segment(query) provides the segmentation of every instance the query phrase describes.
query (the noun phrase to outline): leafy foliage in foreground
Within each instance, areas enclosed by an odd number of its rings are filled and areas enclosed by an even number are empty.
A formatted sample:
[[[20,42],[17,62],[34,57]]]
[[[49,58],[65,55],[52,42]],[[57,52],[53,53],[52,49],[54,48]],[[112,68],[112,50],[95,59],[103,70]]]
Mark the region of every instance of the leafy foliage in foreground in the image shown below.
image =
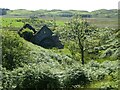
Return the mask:
[[[100,64],[100,63],[93,61],[92,61],[88,63],[84,66],[81,65],[79,61],[74,60],[74,58],[70,55],[60,53],[56,53],[52,50],[47,50],[45,49],[28,42],[19,37],[16,33],[9,31],[4,31],[2,32],[3,44],[3,67],[0,67],[3,73],[2,80],[2,86],[0,86],[0,88],[13,90],[14,89],[23,89],[30,88],[37,89],[42,88],[43,90],[50,89],[55,90],[59,89],[72,87],[73,88],[118,88],[118,84],[119,80],[117,74],[118,76],[118,62],[117,60],[111,61],[105,61]],[[8,61],[8,60],[12,61],[11,66]],[[94,84],[94,82],[96,82],[99,81],[99,83]],[[10,56],[9,55],[13,57],[8,58],[6,58]],[[105,84],[102,83],[104,82]]]
[[[54,90],[65,88],[85,88],[83,87],[90,88],[110,88],[118,88],[118,84],[119,80],[117,75],[118,75],[117,69],[118,70],[117,62],[115,61],[108,62],[104,62],[100,64],[92,61],[84,66],[80,66],[64,70],[61,70],[58,66],[58,68],[51,67],[44,63],[38,64],[26,65],[22,68],[15,69],[11,72],[12,71],[8,71],[4,68],[2,69],[3,73],[3,88],[6,89],[15,89],[30,88],[37,89],[41,88],[44,90],[49,89],[47,90],[56,89]],[[97,82],[98,80],[100,84],[101,82],[101,85],[100,85],[94,84],[96,85],[92,86],[92,83]],[[102,84],[102,82],[104,82],[107,84]],[[106,66],[107,65],[109,66]],[[91,84],[91,87],[90,86]]]
[[[10,70],[19,66],[23,66],[23,63],[28,63],[26,62],[31,61],[31,57],[29,56],[30,54],[29,55],[30,48],[25,46],[27,46],[27,45],[23,39],[19,37],[20,36],[15,33],[16,32],[3,31],[2,34],[2,51],[3,55],[2,57],[3,61],[2,64],[3,62],[3,67],[5,67]]]
[[[52,73],[48,70],[41,69],[39,66],[33,65],[31,66],[24,66],[24,68],[22,68],[16,69],[11,72],[3,73],[4,77],[3,75],[4,79],[3,77],[3,85],[4,87],[2,88],[6,89],[4,88],[9,89],[14,89],[14,88],[18,90],[18,89],[27,88],[25,89],[31,88],[35,89],[36,88],[42,88],[43,90],[47,88],[53,89],[51,88],[57,88],[59,87],[59,83],[58,79],[56,75]],[[8,74],[8,78],[7,76]]]

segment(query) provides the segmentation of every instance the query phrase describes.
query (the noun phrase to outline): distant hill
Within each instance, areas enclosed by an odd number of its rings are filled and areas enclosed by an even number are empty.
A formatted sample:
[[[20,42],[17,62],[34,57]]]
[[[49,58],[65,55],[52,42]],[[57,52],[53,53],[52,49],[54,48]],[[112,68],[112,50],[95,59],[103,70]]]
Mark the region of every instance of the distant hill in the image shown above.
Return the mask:
[[[4,11],[0,13],[0,15],[4,15],[10,17],[8,16],[12,16],[16,17],[14,16],[21,17],[28,17],[32,16],[41,17],[47,17],[45,16],[50,17],[56,16],[61,17],[71,17],[75,15],[73,14],[77,14],[80,15],[84,18],[117,18],[118,16],[118,11],[117,9],[113,9],[109,10],[103,9],[92,11],[91,12],[78,10],[61,10],[57,9],[49,10],[41,10],[43,9],[34,11],[22,9],[12,10],[7,9],[3,10],[5,9],[1,10]],[[5,14],[4,12],[5,10]]]
[[[102,17],[105,18],[103,17],[108,18],[117,18],[118,16],[118,10],[116,9],[107,10],[105,9],[99,9],[101,10],[92,11],[91,13],[93,17]]]
[[[0,9],[0,15],[6,15],[8,13],[6,12],[10,10],[9,9],[1,8]]]

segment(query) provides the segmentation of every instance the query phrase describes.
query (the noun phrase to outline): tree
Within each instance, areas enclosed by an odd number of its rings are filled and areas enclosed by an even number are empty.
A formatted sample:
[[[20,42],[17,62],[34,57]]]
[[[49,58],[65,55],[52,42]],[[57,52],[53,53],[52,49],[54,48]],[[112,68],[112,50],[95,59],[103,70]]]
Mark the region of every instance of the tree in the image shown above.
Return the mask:
[[[73,18],[68,24],[69,26],[71,38],[71,40],[74,40],[78,46],[79,48],[79,53],[81,53],[81,60],[83,65],[84,63],[84,44],[86,37],[86,36],[88,32],[88,28],[89,24],[84,20],[77,15],[74,17]]]

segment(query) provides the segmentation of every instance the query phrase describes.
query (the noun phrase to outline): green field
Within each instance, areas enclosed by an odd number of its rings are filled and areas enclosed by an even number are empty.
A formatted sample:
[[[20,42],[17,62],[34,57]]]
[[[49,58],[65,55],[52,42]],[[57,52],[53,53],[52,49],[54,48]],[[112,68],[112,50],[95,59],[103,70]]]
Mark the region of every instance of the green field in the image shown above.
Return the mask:
[[[104,27],[114,28],[118,28],[118,19],[116,18],[89,18],[84,20],[86,20],[86,21],[90,23],[90,24],[100,28],[106,28]],[[9,27],[13,27],[13,30],[15,26],[17,28],[18,27],[19,28],[23,26],[25,24],[22,22],[17,22],[17,20],[22,20],[26,18],[9,18],[5,17],[4,19],[4,17],[0,19],[2,19],[2,27],[4,28]],[[57,26],[64,26],[66,22],[67,22],[72,18],[63,18],[57,17],[59,18],[55,18],[55,22]],[[54,19],[53,18],[45,17],[47,18],[38,18],[38,20],[46,20],[47,21],[48,19],[49,21]],[[26,21],[25,23],[27,23]]]

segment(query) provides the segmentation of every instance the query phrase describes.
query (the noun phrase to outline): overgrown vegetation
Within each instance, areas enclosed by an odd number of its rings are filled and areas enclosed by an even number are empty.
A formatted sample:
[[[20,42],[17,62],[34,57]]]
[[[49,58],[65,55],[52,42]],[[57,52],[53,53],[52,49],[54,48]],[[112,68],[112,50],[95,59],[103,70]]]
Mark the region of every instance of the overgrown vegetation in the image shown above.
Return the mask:
[[[119,35],[120,33],[118,29],[108,28],[98,28],[94,26],[90,23],[83,23],[81,19],[76,19],[79,21],[77,22],[72,20],[74,19],[69,20],[68,19],[66,23],[58,23],[59,21],[54,21],[45,20],[32,17],[34,18],[27,19],[29,18],[8,18],[10,19],[3,18],[4,25],[3,30],[0,31],[0,32],[2,36],[2,66],[0,66],[0,70],[2,71],[2,82],[0,85],[0,89],[7,90],[26,90],[30,89],[39,90],[39,89],[46,90],[63,90],[68,89],[66,90],[73,89],[71,90],[85,88],[91,89],[89,88],[98,88],[107,90],[111,90],[113,89],[118,90],[119,80],[118,76],[119,64],[118,60],[120,55],[119,50],[120,49],[119,44]],[[25,24],[25,23],[29,23],[33,25],[38,31],[42,25],[47,24],[53,31],[56,34],[60,37],[60,39],[64,45],[64,49],[58,49],[54,48],[50,49],[45,49],[41,47],[28,42],[19,36],[16,31],[18,30],[17,28],[18,28]],[[79,40],[74,38],[78,37],[77,34],[79,35],[84,28],[84,61],[85,59],[84,65],[82,65],[81,60],[81,53],[80,49],[79,44],[75,44],[79,42]],[[32,35],[32,32],[27,30],[23,30],[24,36],[28,35],[28,34]],[[75,30],[79,30],[78,33],[76,34]],[[11,20],[12,24],[5,22],[9,22]],[[86,28],[86,24],[89,26]],[[16,28],[16,24],[18,27]]]

